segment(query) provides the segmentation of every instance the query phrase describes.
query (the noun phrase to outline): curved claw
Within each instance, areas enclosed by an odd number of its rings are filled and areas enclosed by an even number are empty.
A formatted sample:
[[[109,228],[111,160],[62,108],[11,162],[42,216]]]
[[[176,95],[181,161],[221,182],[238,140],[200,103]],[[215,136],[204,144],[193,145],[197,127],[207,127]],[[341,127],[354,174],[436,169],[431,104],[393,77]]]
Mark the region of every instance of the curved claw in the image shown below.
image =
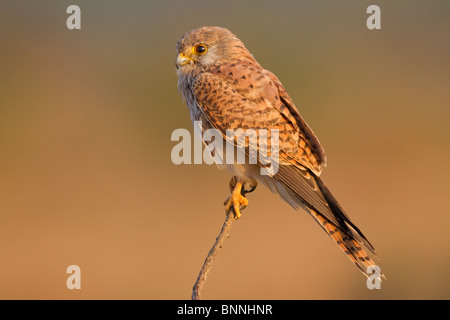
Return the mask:
[[[244,196],[245,194],[253,192],[256,188],[256,185],[253,186],[249,189],[251,190],[247,190],[243,189],[242,192]]]

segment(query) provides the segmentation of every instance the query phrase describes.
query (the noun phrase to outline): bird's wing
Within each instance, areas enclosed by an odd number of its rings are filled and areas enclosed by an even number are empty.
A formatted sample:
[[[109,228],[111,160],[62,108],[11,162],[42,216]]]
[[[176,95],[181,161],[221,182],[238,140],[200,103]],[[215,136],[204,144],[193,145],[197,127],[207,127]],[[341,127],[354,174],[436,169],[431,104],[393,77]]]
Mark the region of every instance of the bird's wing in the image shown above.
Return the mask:
[[[308,168],[319,176],[326,161],[325,153],[316,136],[299,114],[287,92],[276,77],[255,62],[247,61],[234,63],[222,64],[213,68],[207,73],[203,73],[198,76],[194,88],[196,88],[200,98],[206,94],[211,97],[214,95],[214,90],[221,89],[224,94],[215,96],[219,99],[217,104],[223,111],[226,120],[226,114],[231,112],[231,119],[243,120],[243,126],[249,126],[246,128],[267,128],[279,130],[280,146],[282,154],[279,160],[292,164]],[[200,88],[203,83],[209,83],[214,89],[212,93],[205,92],[208,88]]]
[[[267,129],[270,136],[270,129],[277,129],[279,133],[279,161],[280,165],[277,173],[272,177],[300,196],[295,200],[302,203],[290,204],[297,208],[301,206],[311,207],[325,215],[328,219],[337,224],[338,222],[317,184],[313,170],[315,166],[311,164],[310,157],[313,154],[306,141],[302,138],[298,126],[293,118],[289,119],[289,113],[285,116],[281,107],[275,108],[274,104],[266,97],[278,95],[278,88],[273,84],[261,89],[259,84],[249,88],[248,82],[242,81],[253,77],[247,76],[241,81],[230,81],[219,74],[204,72],[196,77],[193,87],[193,93],[197,105],[201,110],[201,119],[203,123],[204,129],[214,128],[220,131],[226,140],[226,130],[249,129],[255,129],[258,135],[260,129]],[[235,79],[241,79],[243,75],[239,74],[237,69],[225,69],[229,75],[230,71]],[[263,78],[255,77],[260,83],[263,79],[270,82],[272,80],[262,73]],[[238,147],[237,138],[230,142]],[[270,139],[268,139],[268,150],[270,150]],[[261,94],[254,95],[259,89]],[[291,163],[295,160],[295,165]]]

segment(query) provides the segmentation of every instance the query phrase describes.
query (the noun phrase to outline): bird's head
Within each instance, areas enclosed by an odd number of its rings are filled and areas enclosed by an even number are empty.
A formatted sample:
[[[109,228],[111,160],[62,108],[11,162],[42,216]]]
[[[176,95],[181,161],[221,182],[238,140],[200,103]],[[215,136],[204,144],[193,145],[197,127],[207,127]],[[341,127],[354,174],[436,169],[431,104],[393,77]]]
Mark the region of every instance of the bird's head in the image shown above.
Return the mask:
[[[196,71],[200,71],[206,68],[219,65],[224,61],[228,62],[250,55],[241,41],[226,28],[214,27],[201,27],[184,34],[178,41],[176,47],[176,66],[179,74],[190,73]]]

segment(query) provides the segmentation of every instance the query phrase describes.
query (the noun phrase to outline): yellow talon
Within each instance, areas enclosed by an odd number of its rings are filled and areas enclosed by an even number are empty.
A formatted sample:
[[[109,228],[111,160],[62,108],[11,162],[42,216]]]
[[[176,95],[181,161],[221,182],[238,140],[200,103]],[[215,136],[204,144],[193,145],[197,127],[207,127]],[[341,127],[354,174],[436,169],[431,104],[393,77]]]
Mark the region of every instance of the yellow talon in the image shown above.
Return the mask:
[[[248,201],[241,193],[241,192],[243,185],[241,182],[237,182],[233,191],[230,197],[225,201],[226,207],[226,214],[228,214],[232,207],[234,210],[235,216],[235,220],[241,218],[241,206],[243,210],[248,205]]]

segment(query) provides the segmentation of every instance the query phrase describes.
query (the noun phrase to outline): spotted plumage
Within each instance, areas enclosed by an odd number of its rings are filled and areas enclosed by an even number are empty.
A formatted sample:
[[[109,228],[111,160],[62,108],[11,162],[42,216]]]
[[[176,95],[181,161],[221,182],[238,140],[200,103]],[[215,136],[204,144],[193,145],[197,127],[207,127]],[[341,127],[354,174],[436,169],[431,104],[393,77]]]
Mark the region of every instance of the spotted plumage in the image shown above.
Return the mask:
[[[257,182],[263,183],[272,191],[278,194],[293,207],[305,209],[363,273],[374,263],[362,247],[375,254],[374,248],[363,234],[351,221],[321,179],[320,175],[326,163],[326,155],[316,136],[300,115],[289,95],[277,77],[258,63],[238,38],[227,29],[216,27],[201,27],[184,34],[177,43],[177,59],[178,87],[189,109],[192,121],[201,121],[203,132],[208,129],[215,129],[219,131],[226,142],[244,150],[246,154],[257,158],[257,164],[240,164],[234,163],[225,165],[239,185],[239,192],[233,191],[233,196],[242,198],[228,203],[227,210],[233,207],[239,217],[239,206],[248,203],[242,197],[245,183],[251,182],[255,187]],[[271,129],[278,129],[278,159],[279,169],[271,175],[262,175],[259,170],[262,164],[258,155],[250,152],[252,148],[260,148],[257,144],[246,143],[239,145],[239,136],[230,139],[226,134],[226,130],[255,130],[257,135],[264,135],[270,147]]]

